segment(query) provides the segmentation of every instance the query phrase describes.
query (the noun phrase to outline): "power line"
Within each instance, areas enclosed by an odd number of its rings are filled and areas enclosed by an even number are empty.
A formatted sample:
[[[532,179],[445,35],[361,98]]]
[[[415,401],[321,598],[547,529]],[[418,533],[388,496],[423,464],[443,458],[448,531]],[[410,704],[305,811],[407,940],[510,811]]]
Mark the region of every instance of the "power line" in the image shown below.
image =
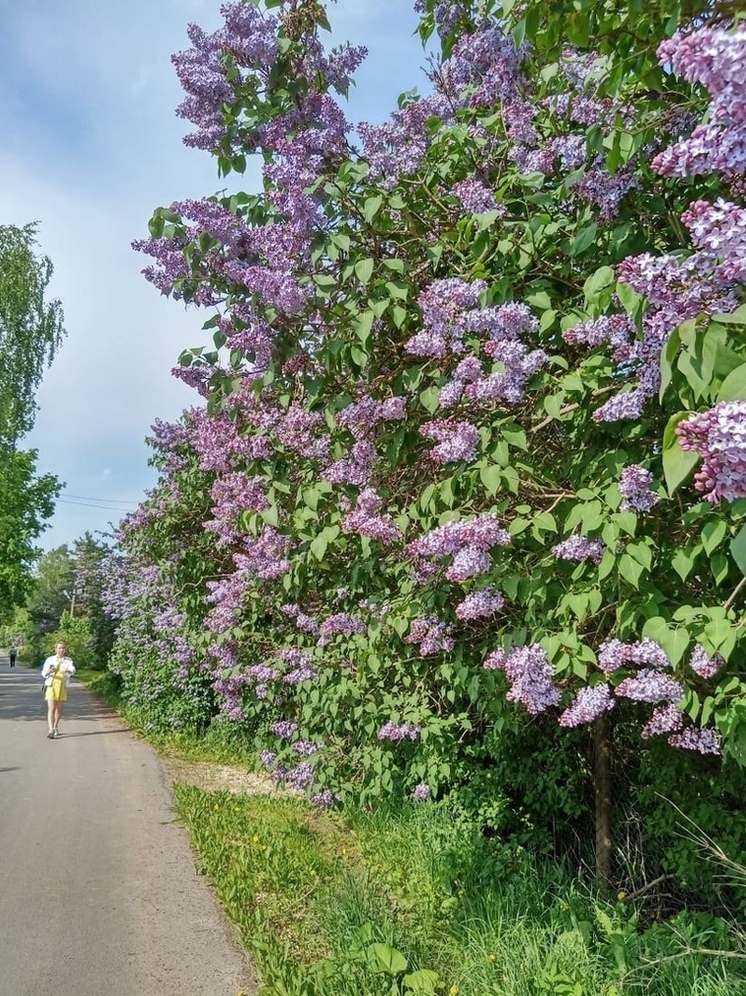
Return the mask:
[[[65,491],[65,496],[70,499],[75,499],[85,501],[111,503],[115,503],[135,505],[139,504],[139,501],[119,499],[93,498],[71,494]]]
[[[92,500],[75,500],[62,497],[59,497],[55,500],[60,503],[74,505],[81,507],[101,509],[112,512],[123,514],[131,510],[111,504],[105,504],[96,502]],[[131,503],[133,506],[137,503]]]

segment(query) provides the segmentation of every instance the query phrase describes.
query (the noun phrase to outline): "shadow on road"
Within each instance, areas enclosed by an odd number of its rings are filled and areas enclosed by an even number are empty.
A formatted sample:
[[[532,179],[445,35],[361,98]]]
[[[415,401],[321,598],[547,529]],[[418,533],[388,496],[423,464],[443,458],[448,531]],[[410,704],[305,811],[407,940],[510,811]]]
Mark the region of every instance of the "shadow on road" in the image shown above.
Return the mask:
[[[38,670],[22,667],[11,670],[0,668],[0,722],[9,721],[37,722],[46,718],[47,705],[42,692],[42,683]],[[101,701],[80,682],[73,681],[69,690],[69,696],[64,709],[63,722],[77,721],[115,721],[118,728],[75,735],[93,735],[106,732],[124,732],[128,729],[117,712]]]
[[[68,738],[93,736],[97,736],[111,734],[119,734],[131,732],[129,728],[123,728],[118,729],[104,730],[85,732],[63,733],[62,732],[61,737]]]

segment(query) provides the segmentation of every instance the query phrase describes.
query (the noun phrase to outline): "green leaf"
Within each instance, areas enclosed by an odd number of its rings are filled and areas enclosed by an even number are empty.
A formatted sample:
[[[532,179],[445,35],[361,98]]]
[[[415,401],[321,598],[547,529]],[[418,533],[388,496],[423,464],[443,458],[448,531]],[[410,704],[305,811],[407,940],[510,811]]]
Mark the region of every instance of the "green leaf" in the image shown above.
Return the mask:
[[[420,401],[424,408],[430,413],[434,413],[439,406],[439,390],[435,387],[431,387],[422,391],[419,396]]]
[[[402,980],[404,987],[412,991],[419,996],[430,996],[430,994],[435,994],[442,980],[438,973],[433,970],[422,969],[415,972],[404,975]]]
[[[682,449],[679,439],[675,431],[677,425],[692,413],[685,411],[680,411],[672,416],[669,420],[664,431],[662,460],[664,473],[669,494],[672,496],[678,488],[691,474],[700,459],[699,454],[695,451],[686,451]]]
[[[743,363],[726,376],[722,384],[717,397],[718,402],[742,400],[746,400],[746,363]]]
[[[673,554],[671,561],[671,565],[681,579],[685,581],[691,572],[695,565],[697,554],[700,548],[698,547],[693,550],[686,548],[678,547]]]
[[[485,488],[489,494],[494,494],[500,489],[502,478],[502,471],[500,466],[496,465],[492,465],[487,467],[483,467],[480,471],[480,478]]]
[[[357,261],[354,266],[355,273],[361,283],[366,284],[368,283],[373,273],[375,262],[373,258],[365,258]]]
[[[702,529],[701,538],[704,549],[709,556],[720,544],[724,540],[727,533],[727,525],[722,519],[707,521]]]
[[[569,250],[569,255],[574,256],[580,254],[594,242],[598,229],[597,224],[591,224],[586,227],[581,229],[576,236],[572,239]]]
[[[380,195],[375,195],[366,199],[363,211],[363,217],[368,223],[372,223],[381,208],[383,201],[383,197]]]
[[[618,573],[629,582],[635,589],[639,588],[639,581],[644,569],[637,561],[625,553],[619,558],[618,565]]]
[[[736,563],[742,574],[746,577],[746,525],[744,525],[731,543],[730,549],[731,555]]]
[[[382,943],[375,943],[369,946],[368,951],[371,958],[371,965],[373,971],[382,972],[392,975],[397,975],[407,970],[408,963],[403,954],[396,949]]]
[[[669,337],[661,353],[660,359],[661,375],[661,383],[659,393],[659,399],[663,400],[667,388],[672,379],[673,371],[673,365],[678,355],[679,350],[681,346],[681,337],[677,328]]]

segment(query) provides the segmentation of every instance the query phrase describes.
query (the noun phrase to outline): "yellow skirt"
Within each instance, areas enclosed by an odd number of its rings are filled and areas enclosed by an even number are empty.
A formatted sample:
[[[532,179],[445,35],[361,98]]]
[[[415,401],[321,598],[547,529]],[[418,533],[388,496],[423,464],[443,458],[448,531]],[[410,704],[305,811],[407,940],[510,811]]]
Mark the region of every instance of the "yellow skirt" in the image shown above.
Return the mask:
[[[62,674],[57,674],[54,678],[51,686],[47,687],[45,691],[45,700],[50,701],[67,701],[67,689]]]

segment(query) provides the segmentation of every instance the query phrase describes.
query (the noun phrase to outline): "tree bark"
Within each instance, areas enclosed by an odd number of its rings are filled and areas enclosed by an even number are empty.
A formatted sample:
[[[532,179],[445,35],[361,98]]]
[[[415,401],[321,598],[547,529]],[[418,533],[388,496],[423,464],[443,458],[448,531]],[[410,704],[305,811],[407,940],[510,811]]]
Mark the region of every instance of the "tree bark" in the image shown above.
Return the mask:
[[[599,882],[606,884],[611,883],[613,856],[612,823],[612,801],[611,756],[612,744],[611,721],[608,712],[604,711],[594,722],[593,733],[593,769],[595,804],[595,834],[596,876]]]

